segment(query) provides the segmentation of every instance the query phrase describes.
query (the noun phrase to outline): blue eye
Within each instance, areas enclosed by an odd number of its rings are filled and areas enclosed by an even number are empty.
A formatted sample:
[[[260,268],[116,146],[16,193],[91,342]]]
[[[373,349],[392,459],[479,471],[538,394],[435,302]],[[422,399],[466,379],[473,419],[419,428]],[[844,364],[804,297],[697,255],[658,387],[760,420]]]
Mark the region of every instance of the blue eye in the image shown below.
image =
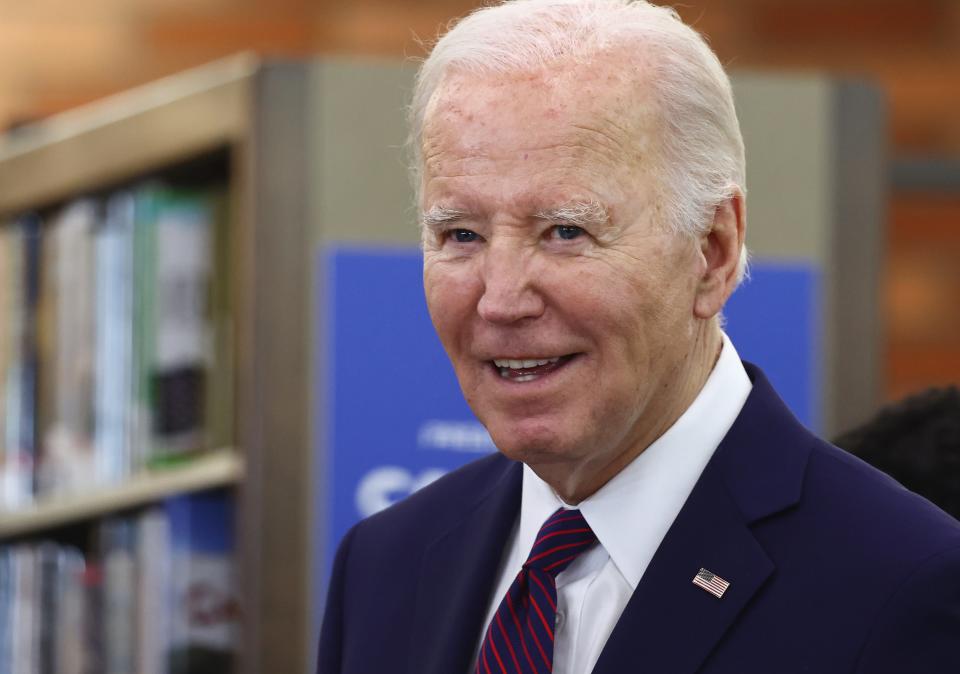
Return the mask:
[[[478,240],[478,234],[470,230],[464,229],[454,229],[449,231],[449,235],[456,243],[470,243]]]
[[[581,227],[566,225],[559,225],[554,228],[554,230],[559,238],[565,240],[573,240],[585,233]]]

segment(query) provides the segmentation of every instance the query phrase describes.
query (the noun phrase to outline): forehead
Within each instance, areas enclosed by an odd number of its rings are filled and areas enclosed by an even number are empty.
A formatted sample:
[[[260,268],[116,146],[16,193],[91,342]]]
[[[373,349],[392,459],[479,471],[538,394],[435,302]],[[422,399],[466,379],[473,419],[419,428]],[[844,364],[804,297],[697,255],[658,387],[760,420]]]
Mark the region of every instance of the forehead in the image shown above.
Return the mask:
[[[652,160],[656,114],[641,74],[608,57],[585,64],[559,65],[537,71],[486,76],[454,71],[447,75],[426,109],[422,146],[425,180],[492,173],[509,174],[514,167],[521,170],[532,167],[548,184],[563,176],[578,178],[586,174],[607,176],[650,166]]]

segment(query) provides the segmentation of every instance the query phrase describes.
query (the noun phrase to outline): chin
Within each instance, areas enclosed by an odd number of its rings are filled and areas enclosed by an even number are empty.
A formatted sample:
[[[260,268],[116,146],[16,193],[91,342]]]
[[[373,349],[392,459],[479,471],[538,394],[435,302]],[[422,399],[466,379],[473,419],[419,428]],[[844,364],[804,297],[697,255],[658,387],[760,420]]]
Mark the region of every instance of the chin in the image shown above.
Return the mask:
[[[543,429],[539,432],[533,432],[529,429],[512,427],[490,432],[495,445],[503,455],[512,460],[519,461],[532,466],[566,462],[571,460],[576,454],[569,442],[564,443],[555,431]]]

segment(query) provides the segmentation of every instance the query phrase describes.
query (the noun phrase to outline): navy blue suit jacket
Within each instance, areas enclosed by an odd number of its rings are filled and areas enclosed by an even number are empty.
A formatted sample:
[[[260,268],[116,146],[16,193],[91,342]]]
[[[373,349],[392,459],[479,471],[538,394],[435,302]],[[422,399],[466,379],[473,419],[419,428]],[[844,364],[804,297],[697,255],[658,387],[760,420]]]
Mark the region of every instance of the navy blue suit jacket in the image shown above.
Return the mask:
[[[754,386],[743,410],[714,455],[656,553],[608,641],[593,672],[597,674],[788,674],[793,673],[960,674],[960,523],[859,460],[816,438],[793,418],[758,369],[747,366]],[[336,556],[320,643],[318,674],[464,674],[470,670],[505,543],[519,512],[522,466],[495,454],[465,466],[387,510],[360,523],[346,535]],[[720,600],[691,583],[701,566],[731,582]]]

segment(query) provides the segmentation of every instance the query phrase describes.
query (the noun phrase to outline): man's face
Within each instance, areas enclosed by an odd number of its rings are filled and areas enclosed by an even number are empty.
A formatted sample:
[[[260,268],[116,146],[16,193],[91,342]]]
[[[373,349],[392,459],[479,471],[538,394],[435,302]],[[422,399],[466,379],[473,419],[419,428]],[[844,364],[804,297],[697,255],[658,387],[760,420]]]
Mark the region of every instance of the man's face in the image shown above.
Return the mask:
[[[702,322],[692,314],[700,261],[694,241],[667,232],[659,202],[654,155],[657,121],[653,109],[625,96],[615,64],[488,79],[450,74],[428,107],[423,144],[424,284],[433,323],[452,362],[467,401],[504,454],[546,472],[594,474],[656,438],[658,423],[670,408]]]

